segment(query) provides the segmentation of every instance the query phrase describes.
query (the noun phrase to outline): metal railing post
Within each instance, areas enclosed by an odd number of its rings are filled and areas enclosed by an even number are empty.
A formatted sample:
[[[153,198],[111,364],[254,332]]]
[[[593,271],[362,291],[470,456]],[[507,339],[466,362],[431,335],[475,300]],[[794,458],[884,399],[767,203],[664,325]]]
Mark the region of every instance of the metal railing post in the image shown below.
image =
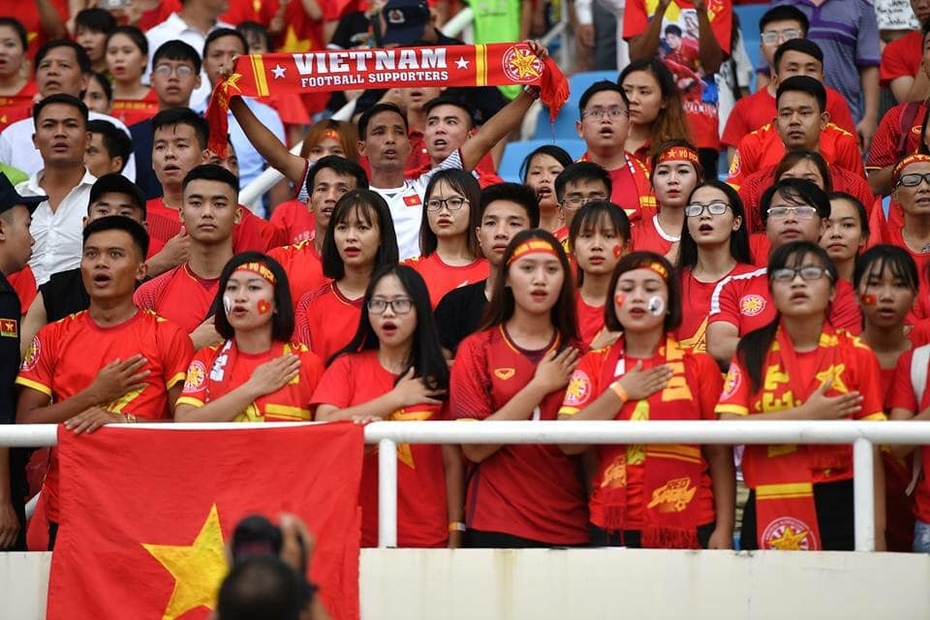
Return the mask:
[[[875,504],[874,481],[874,450],[872,442],[864,438],[859,438],[853,443],[854,457],[854,503],[855,551],[875,551]]]
[[[396,442],[390,439],[382,439],[378,443],[379,477],[379,494],[378,498],[379,508],[378,528],[379,538],[378,544],[379,548],[397,548],[397,467]]]

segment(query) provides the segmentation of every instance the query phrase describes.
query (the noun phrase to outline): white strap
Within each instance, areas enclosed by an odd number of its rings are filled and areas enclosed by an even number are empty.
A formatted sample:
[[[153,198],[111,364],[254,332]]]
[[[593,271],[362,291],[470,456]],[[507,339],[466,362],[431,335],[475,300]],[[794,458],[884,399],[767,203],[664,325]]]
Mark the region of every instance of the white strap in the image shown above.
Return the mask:
[[[930,364],[930,345],[924,345],[915,349],[912,357],[910,369],[910,377],[911,383],[917,402],[917,409],[919,412],[925,391],[928,367]],[[912,461],[912,478],[906,490],[906,493],[909,497],[913,492],[919,480],[922,469],[922,457],[919,447]]]

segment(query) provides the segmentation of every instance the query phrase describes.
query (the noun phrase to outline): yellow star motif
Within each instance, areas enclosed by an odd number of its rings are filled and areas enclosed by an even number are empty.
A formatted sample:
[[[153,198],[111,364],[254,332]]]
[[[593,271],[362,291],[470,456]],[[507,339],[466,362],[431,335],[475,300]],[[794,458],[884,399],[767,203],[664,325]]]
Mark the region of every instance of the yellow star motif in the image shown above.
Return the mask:
[[[213,504],[204,524],[191,545],[173,545],[141,544],[175,579],[175,586],[170,600],[162,616],[162,620],[174,620],[189,611],[202,607],[215,609],[216,595],[227,571],[227,566],[224,550],[224,544],[217,507]]]
[[[278,51],[281,53],[306,52],[311,49],[311,41],[309,38],[305,39],[298,38],[293,25],[287,27],[285,39]]]
[[[529,52],[519,49],[515,49],[515,56],[511,61],[511,66],[517,69],[520,78],[524,78],[528,76],[535,77],[539,77],[540,75],[533,65],[536,60],[535,56]]]
[[[223,86],[224,92],[228,93],[230,88],[232,88],[239,92],[242,92],[240,87],[238,87],[238,81],[240,81],[243,76],[237,73],[233,73],[224,81]]]
[[[786,526],[779,537],[770,539],[769,544],[773,549],[780,550],[802,550],[801,543],[807,536],[808,534],[805,530],[797,531],[790,526]]]
[[[832,365],[827,369],[815,375],[817,382],[818,380],[821,384],[829,378],[833,378],[832,389],[842,393],[848,393],[849,391],[842,379],[842,374],[845,370],[845,364],[839,364],[837,365]]]
[[[406,421],[421,421],[428,420],[432,414],[428,411],[407,411],[403,408],[389,415],[389,420]],[[398,460],[412,469],[416,469],[410,444],[402,443],[397,445],[397,454]]]

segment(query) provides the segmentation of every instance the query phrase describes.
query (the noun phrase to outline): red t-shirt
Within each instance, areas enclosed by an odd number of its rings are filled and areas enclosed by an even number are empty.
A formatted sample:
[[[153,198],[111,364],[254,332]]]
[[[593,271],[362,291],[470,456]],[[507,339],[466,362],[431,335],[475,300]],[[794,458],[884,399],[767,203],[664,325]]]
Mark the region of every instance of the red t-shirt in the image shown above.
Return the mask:
[[[50,40],[42,27],[37,2],[19,2],[14,4],[5,4],[6,8],[4,14],[8,16],[14,16],[24,27],[27,33],[27,55],[29,59],[34,59],[37,51],[44,43]],[[58,13],[62,22],[66,22],[69,17],[69,0],[51,0],[50,4]]]
[[[899,226],[887,226],[885,232],[885,243],[897,246],[905,250],[917,264],[919,278],[918,282],[920,291],[925,296],[930,290],[930,272],[928,272],[928,266],[930,266],[930,253],[925,253],[914,251],[908,246],[903,237],[903,227]]]
[[[19,120],[29,117],[34,101],[35,96],[38,92],[35,80],[31,79],[15,94],[10,96],[0,96],[0,132],[9,125]]]
[[[505,445],[473,468],[466,493],[466,522],[469,529],[506,534],[557,545],[580,545],[588,541],[585,495],[579,459],[565,456],[556,445]],[[509,339],[500,325],[471,335],[459,344],[453,369],[450,393],[451,418],[465,420],[483,420],[506,405],[534,376],[539,356],[530,357]],[[555,420],[565,392],[561,389],[548,394],[534,411],[533,420]]]
[[[711,304],[711,297],[718,283],[723,279],[712,282],[703,282],[696,280],[693,276],[690,268],[681,271],[682,322],[676,334],[681,346],[697,353],[706,353],[706,332]],[[748,273],[755,270],[752,265],[744,264],[737,264],[726,277]]]
[[[312,417],[311,398],[324,371],[321,360],[303,345],[275,341],[269,350],[259,354],[249,354],[239,351],[234,340],[230,340],[221,345],[202,348],[196,352],[187,370],[185,385],[177,403],[190,405],[199,408],[210,402],[218,399],[247,382],[257,367],[276,358],[291,354],[299,355],[301,363],[298,375],[285,386],[274,392],[258,397],[233,419],[237,422],[285,422],[310,421]]]
[[[604,304],[593,306],[588,304],[583,298],[580,291],[576,291],[576,316],[581,339],[584,344],[590,346],[593,341],[597,336],[605,327],[605,308]]]
[[[911,368],[914,352],[913,348],[900,355],[894,372],[892,388],[889,390],[886,404],[889,409],[896,408],[901,408],[916,414],[930,406],[930,388],[925,380],[923,396],[919,404],[911,378]],[[920,477],[913,496],[914,502],[914,511],[918,519],[926,523],[930,521],[930,481],[925,473]],[[927,447],[918,447],[918,454],[926,473],[930,451]],[[920,345],[915,342],[914,348]],[[930,372],[926,375],[930,380]]]
[[[612,188],[610,200],[623,208],[631,223],[638,221],[642,218],[644,214],[648,217],[655,214],[657,208],[654,193],[649,178],[649,173],[645,165],[637,159],[626,153],[626,165],[609,171],[612,183]],[[593,161],[587,152],[577,161]]]
[[[728,276],[719,282],[711,297],[708,324],[723,321],[738,327],[740,337],[773,321],[776,316],[776,309],[771,299],[766,268]],[[852,284],[842,279],[836,285],[836,292],[828,318],[833,328],[842,328],[852,334],[858,334],[862,331],[861,314]]]
[[[24,268],[7,276],[7,280],[16,293],[19,298],[21,307],[22,314],[25,315],[37,295],[37,284],[35,280],[34,274],[30,266],[26,265]]]
[[[730,167],[727,182],[738,189],[748,176],[769,166],[776,166],[785,155],[785,146],[772,124],[768,124],[742,138]],[[838,166],[864,178],[865,172],[856,136],[842,129],[830,122],[820,135],[819,152],[830,166]]]
[[[229,0],[227,11],[219,17],[219,20],[229,24],[237,25],[243,22],[248,21],[256,22],[266,27],[268,27],[277,10],[279,5],[278,0]]]
[[[644,526],[644,482],[645,445],[635,444],[626,446],[608,445],[597,445],[598,465],[592,487],[595,491],[589,501],[590,521],[600,527],[605,527],[604,514],[607,506],[596,491],[607,484],[614,463],[619,456],[626,453],[626,512],[624,529],[641,530]],[[567,395],[559,413],[563,415],[574,415],[599,397],[619,375],[608,369],[616,365],[618,358],[617,344],[610,347],[589,352],[583,356],[574,372],[570,383],[573,387]],[[722,378],[715,361],[706,354],[686,354],[683,359],[685,378],[692,398],[697,398],[698,407],[681,406],[677,408],[683,419],[716,420],[715,407],[723,385]],[[701,458],[702,472],[698,496],[698,525],[712,523],[715,518],[712,485],[706,461]],[[649,398],[641,400],[628,400],[615,415],[614,420],[649,420],[649,404],[666,397],[661,390]],[[647,359],[628,358],[625,363],[631,367],[641,360],[645,370],[668,363],[664,354],[657,354]],[[699,417],[690,417],[695,412]]]
[[[239,223],[234,226],[232,236],[234,253],[238,253],[252,250],[262,252],[266,252],[270,249],[284,244],[284,234],[270,222],[255,215],[246,207],[239,205],[241,216]],[[154,198],[146,202],[147,216],[147,228],[150,236],[166,243],[180,232],[182,224],[178,209],[166,206],[162,198]]]
[[[297,303],[295,319],[295,338],[305,344],[325,362],[335,353],[348,344],[358,329],[364,297],[353,300],[347,299],[339,290],[336,282],[330,282],[312,292],[304,294]]]
[[[921,61],[923,53],[923,34],[918,30],[910,33],[887,44],[882,52],[879,68],[880,86],[884,88],[889,88],[893,80],[900,77],[915,77],[921,66]]]
[[[48,395],[55,402],[60,402],[75,395],[93,383],[99,370],[116,359],[126,359],[141,353],[148,360],[143,368],[151,373],[142,380],[143,388],[128,393],[104,408],[115,413],[129,413],[144,419],[169,419],[168,390],[182,381],[193,352],[190,338],[175,326],[150,312],[140,310],[131,319],[115,327],[101,328],[90,317],[87,310],[46,325],[39,330],[26,354],[16,384]],[[58,464],[57,449],[52,447],[48,473],[43,490],[50,520],[58,522]]]
[[[914,153],[919,148],[923,121],[927,111],[926,102],[899,104],[888,110],[881,119],[870,146],[865,166],[867,170],[878,169],[893,165],[906,154]],[[909,109],[913,117],[909,130],[901,126]],[[908,131],[903,151],[898,149],[903,131]]]
[[[288,281],[293,303],[295,307],[304,295],[318,289],[330,280],[323,275],[321,258],[312,240],[308,240],[292,245],[275,248],[269,251],[268,255],[279,262],[288,276]]]
[[[488,279],[489,265],[486,259],[477,258],[470,264],[463,266],[454,266],[446,264],[440,257],[438,252],[434,252],[427,257],[420,257],[409,259],[403,262],[417,271],[423,278],[427,286],[430,296],[431,307],[434,309],[445,294],[456,288]]]
[[[202,279],[190,270],[189,265],[185,263],[166,272],[141,285],[134,293],[133,300],[137,306],[155,312],[190,334],[212,314],[212,308],[218,289],[219,279]]]
[[[636,251],[650,251],[664,256],[670,252],[674,243],[680,240],[680,231],[666,231],[662,229],[658,221],[658,214],[642,219],[633,226],[631,231],[632,243],[632,249]]]
[[[280,204],[275,208],[269,221],[280,230],[286,244],[297,244],[303,241],[315,239],[315,218],[304,202],[294,199]]]
[[[111,115],[124,123],[127,127],[147,120],[153,117],[159,111],[159,107],[157,94],[154,88],[150,88],[146,96],[141,99],[114,99],[112,103],[112,108]]]
[[[721,140],[722,145],[728,147],[737,147],[744,136],[772,122],[777,113],[775,95],[770,94],[766,87],[754,93],[738,100],[728,118]],[[827,93],[827,111],[830,115],[830,121],[842,129],[855,135],[855,126],[845,99],[838,91],[825,86]]]
[[[400,443],[397,447],[398,462],[397,471],[398,545],[402,547],[443,547],[448,541],[448,514],[444,464],[441,445]],[[379,362],[377,350],[369,350],[357,354],[343,355],[337,358],[325,372],[312,398],[314,406],[328,404],[341,409],[369,402],[392,391],[398,377],[384,369]],[[378,543],[378,476],[379,469],[377,447],[369,445],[364,456],[360,497],[362,509],[362,547],[374,547]],[[399,409],[388,416],[385,420],[422,421],[447,419],[440,406],[424,404]]]

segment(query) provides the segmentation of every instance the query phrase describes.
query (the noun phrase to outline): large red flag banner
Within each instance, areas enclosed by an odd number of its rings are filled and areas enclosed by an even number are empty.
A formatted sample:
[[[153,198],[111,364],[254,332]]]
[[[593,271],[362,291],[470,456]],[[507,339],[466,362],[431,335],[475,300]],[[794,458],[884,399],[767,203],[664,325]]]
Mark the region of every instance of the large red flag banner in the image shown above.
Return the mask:
[[[540,98],[550,109],[550,117],[554,119],[569,95],[568,83],[551,57],[541,61],[526,43],[498,43],[498,44],[328,51],[282,54],[247,55],[236,58],[230,77],[215,86],[206,116],[210,124],[210,150],[224,154],[226,146],[228,100],[230,96],[240,95],[256,97],[354,89],[378,89],[419,87],[424,84],[453,87],[520,84],[540,87]]]
[[[48,619],[201,619],[209,617],[220,584],[227,571],[224,546],[241,517],[261,513],[275,520],[280,511],[292,512],[304,520],[317,540],[310,576],[320,587],[319,596],[335,618],[359,618],[358,585],[360,518],[358,499],[364,445],[362,428],[351,423],[308,426],[212,430],[105,428],[87,436],[59,430],[61,523],[50,571]]]

